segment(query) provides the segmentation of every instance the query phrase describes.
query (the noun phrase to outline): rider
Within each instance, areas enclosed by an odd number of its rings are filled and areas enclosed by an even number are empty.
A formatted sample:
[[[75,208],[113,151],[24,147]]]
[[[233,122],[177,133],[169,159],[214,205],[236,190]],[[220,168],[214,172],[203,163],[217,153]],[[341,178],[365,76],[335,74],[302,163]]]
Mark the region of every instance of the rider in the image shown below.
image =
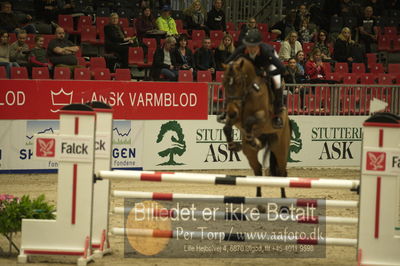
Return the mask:
[[[236,59],[241,56],[243,56],[250,60],[254,65],[258,76],[265,78],[268,76],[272,77],[273,90],[274,94],[274,117],[272,121],[274,128],[283,128],[283,122],[281,116],[283,105],[283,91],[281,85],[281,74],[284,74],[285,68],[279,59],[278,55],[272,46],[262,42],[262,37],[260,32],[256,29],[253,30],[249,30],[243,40],[243,45],[237,48],[233,54],[227,59],[227,63]],[[223,113],[219,118],[221,121],[225,119],[226,113]],[[254,89],[258,90],[259,88],[257,84],[253,84]]]

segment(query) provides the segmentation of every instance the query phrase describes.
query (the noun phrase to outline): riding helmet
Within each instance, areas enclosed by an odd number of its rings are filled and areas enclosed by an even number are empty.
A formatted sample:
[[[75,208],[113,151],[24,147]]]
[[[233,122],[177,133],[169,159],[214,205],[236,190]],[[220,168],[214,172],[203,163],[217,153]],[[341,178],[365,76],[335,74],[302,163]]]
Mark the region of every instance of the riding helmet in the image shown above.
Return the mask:
[[[246,34],[243,40],[243,43],[246,45],[250,45],[254,46],[259,45],[262,41],[262,37],[260,32],[256,29],[250,29]]]

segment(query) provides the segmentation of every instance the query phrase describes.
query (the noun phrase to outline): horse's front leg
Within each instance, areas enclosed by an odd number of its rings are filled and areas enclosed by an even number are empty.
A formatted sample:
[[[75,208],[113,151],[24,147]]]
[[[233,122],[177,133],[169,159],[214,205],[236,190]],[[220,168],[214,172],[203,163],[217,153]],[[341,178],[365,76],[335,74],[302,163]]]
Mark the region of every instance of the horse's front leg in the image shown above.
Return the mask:
[[[231,151],[236,151],[236,152],[241,150],[242,148],[240,143],[238,142],[234,142],[233,139],[233,126],[229,124],[225,124],[224,128],[223,126],[223,131],[227,140],[228,145],[228,149]]]
[[[226,122],[224,128],[223,126],[223,131],[227,141],[228,145],[228,149],[231,151],[240,151],[242,148],[239,142],[234,142],[233,137],[233,126],[234,124],[237,120],[238,115],[237,112],[228,112]]]
[[[245,138],[246,142],[253,148],[258,150],[262,148],[262,145],[260,140],[254,136],[254,132],[253,131],[254,127],[258,122],[259,124],[259,119],[255,116],[248,116],[245,121],[244,128],[246,133]]]

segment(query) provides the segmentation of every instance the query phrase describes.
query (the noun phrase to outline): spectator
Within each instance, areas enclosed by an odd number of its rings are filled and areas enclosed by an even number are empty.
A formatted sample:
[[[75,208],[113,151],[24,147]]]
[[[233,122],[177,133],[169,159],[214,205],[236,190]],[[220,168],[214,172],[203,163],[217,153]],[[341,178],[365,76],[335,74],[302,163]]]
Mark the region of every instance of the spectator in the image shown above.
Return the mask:
[[[2,2],[1,4],[0,17],[0,29],[4,30],[10,33],[20,29],[24,29],[27,33],[37,33],[36,28],[32,23],[31,25],[32,20],[32,16],[30,15],[22,14],[21,16],[17,16],[12,10],[12,6],[10,2]]]
[[[143,37],[147,37],[154,36],[154,32],[158,31],[157,28],[154,17],[151,13],[151,11],[150,7],[144,7],[142,12],[142,16],[141,16],[136,20],[135,25],[137,36],[141,41]],[[161,35],[165,35],[165,31],[164,34]]]
[[[358,8],[356,4],[351,0],[332,0],[328,1],[325,1],[324,6],[324,13],[329,17],[333,16],[348,17],[358,17],[359,15]]]
[[[19,67],[19,65],[15,62],[10,62],[10,52],[9,35],[6,31],[0,30],[0,66],[4,66],[6,69],[7,77],[10,78],[11,68],[12,67]]]
[[[195,0],[188,8],[184,10],[185,20],[188,31],[191,33],[191,30],[204,30],[206,33],[206,35],[209,35],[209,29],[206,25],[207,14],[206,11],[202,5],[200,0]]]
[[[210,30],[221,30],[225,32],[226,30],[226,17],[224,11],[223,12],[222,7],[223,5],[222,0],[214,0],[214,5],[212,9],[208,12],[207,17],[207,24]]]
[[[285,71],[283,77],[285,83],[290,84],[295,84],[304,83],[304,74],[298,66],[296,59],[297,58],[292,57],[290,58],[289,58],[287,66],[285,67]],[[291,92],[297,93],[298,91],[299,90],[295,91],[293,91]]]
[[[306,19],[309,20],[310,16],[310,14],[305,4],[300,4],[296,12],[296,18],[295,27],[298,29],[300,29],[303,21]]]
[[[296,21],[296,10],[293,9],[289,11],[289,12],[283,20],[279,21],[274,25],[272,26],[271,31],[273,33],[279,35],[279,39],[281,40],[285,40],[287,35],[291,32],[296,31],[295,23]]]
[[[303,76],[305,73],[305,55],[303,51],[301,50],[302,51],[298,51],[295,58],[297,63],[297,65],[299,69]]]
[[[213,74],[215,73],[216,65],[214,55],[212,50],[211,49],[211,40],[209,37],[205,37],[202,42],[202,47],[197,49],[194,55],[195,59],[195,66],[197,70],[208,70]]]
[[[65,32],[62,27],[58,27],[55,31],[56,38],[50,41],[48,45],[47,51],[50,62],[55,66],[67,66],[72,68],[76,67],[78,62],[75,54],[79,51],[79,47],[75,45],[70,41],[65,38]]]
[[[225,70],[224,69],[222,65],[222,64],[226,62],[228,58],[232,55],[235,49],[233,38],[230,34],[226,34],[219,45],[215,50],[215,54],[216,70],[221,71]]]
[[[326,72],[324,68],[321,56],[321,53],[319,49],[314,49],[316,50],[313,50],[310,56],[308,61],[306,62],[305,69],[305,74],[308,76],[310,83],[329,83],[326,79]]]
[[[327,62],[332,60],[329,48],[328,39],[328,33],[324,30],[320,30],[318,34],[317,35],[317,39],[316,41],[313,49],[319,49],[321,53],[321,56],[322,60]]]
[[[190,48],[189,49],[187,45],[188,43],[188,39],[186,35],[181,35],[178,39],[178,47],[174,50],[173,55],[175,59],[175,69],[180,70],[190,70],[193,74],[194,70],[194,57],[193,53]]]
[[[166,32],[167,36],[178,36],[178,32],[176,26],[175,20],[171,17],[171,10],[169,6],[165,5],[162,9],[161,12],[161,16],[156,19],[156,24],[159,30],[162,30]]]
[[[302,43],[307,42],[311,42],[314,40],[317,30],[315,25],[309,23],[309,19],[307,18],[306,18],[302,20],[299,30],[299,38]]]
[[[25,30],[20,30],[17,34],[17,41],[11,44],[10,49],[10,61],[18,63],[21,66],[28,66],[29,47],[26,43],[27,38],[27,34]]]
[[[338,37],[334,45],[334,59],[339,62],[345,62],[352,63],[355,59],[355,52],[354,54],[355,43],[351,38],[351,32],[349,28],[348,27],[344,27]]]
[[[373,8],[371,6],[367,6],[364,10],[364,16],[359,19],[359,37],[360,41],[364,43],[366,53],[370,53],[371,51],[371,44],[377,42],[378,30],[377,24],[373,14],[374,12]]]
[[[383,1],[379,0],[364,0],[363,3],[362,7],[364,8],[368,6],[372,7],[374,15],[374,16],[379,17],[381,17],[384,13],[385,7]]]
[[[59,11],[58,9],[58,5],[57,0],[34,0],[34,6],[35,12],[37,17],[42,19],[46,24],[50,24],[52,22],[57,21]]]
[[[125,36],[125,35],[121,26],[119,23],[119,17],[117,13],[110,13],[110,20],[109,24],[104,27],[105,41],[105,48],[106,52],[109,52],[117,54],[120,64],[122,68],[128,68],[128,53],[130,45],[139,45],[137,38],[134,36]]]
[[[304,71],[303,73],[298,66],[296,59],[297,58],[291,58],[288,60],[288,64],[285,68],[285,71],[283,75],[283,78],[286,84],[300,84],[305,83]],[[288,91],[293,94],[299,94],[300,96],[300,102],[301,106],[304,106],[304,97],[305,91],[303,85],[298,85],[300,86],[288,86]]]
[[[48,67],[50,70],[52,66],[47,56],[47,51],[44,47],[44,37],[41,35],[36,35],[35,38],[35,47],[31,49],[29,59],[30,65],[33,67]]]
[[[279,53],[279,58],[284,61],[286,61],[291,57],[295,57],[298,51],[303,50],[302,47],[301,43],[297,40],[298,36],[296,32],[294,31],[287,35],[287,36],[284,42],[282,42],[281,47]]]
[[[174,37],[170,36],[171,37],[167,37],[163,48],[158,48],[155,53],[152,68],[152,75],[153,79],[158,80],[160,79],[160,75],[164,75],[168,80],[173,81],[177,81],[178,77],[178,70],[174,66],[178,64],[175,62],[175,58],[173,55],[173,51],[175,47],[176,41]]]
[[[256,29],[257,29],[257,23],[255,18],[254,17],[250,17],[247,21],[247,23],[242,25],[238,39],[238,46],[242,45],[243,44],[243,40],[249,30]]]

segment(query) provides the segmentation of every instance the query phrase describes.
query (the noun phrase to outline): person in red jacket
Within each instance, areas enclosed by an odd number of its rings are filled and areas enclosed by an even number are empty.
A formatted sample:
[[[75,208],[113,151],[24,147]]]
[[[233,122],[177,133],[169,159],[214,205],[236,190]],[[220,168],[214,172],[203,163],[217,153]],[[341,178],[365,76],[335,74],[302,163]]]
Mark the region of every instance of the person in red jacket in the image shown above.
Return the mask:
[[[35,47],[31,49],[29,59],[29,63],[30,63],[32,67],[48,67],[50,70],[52,67],[52,65],[49,60],[47,56],[47,50],[44,46],[44,37],[41,35],[36,35],[35,38]]]
[[[322,80],[325,80],[326,76],[325,71],[323,64],[321,55],[321,51],[318,49],[314,49],[311,54],[309,59],[306,63],[305,66],[305,74],[309,77],[310,81],[310,82],[317,83]]]

